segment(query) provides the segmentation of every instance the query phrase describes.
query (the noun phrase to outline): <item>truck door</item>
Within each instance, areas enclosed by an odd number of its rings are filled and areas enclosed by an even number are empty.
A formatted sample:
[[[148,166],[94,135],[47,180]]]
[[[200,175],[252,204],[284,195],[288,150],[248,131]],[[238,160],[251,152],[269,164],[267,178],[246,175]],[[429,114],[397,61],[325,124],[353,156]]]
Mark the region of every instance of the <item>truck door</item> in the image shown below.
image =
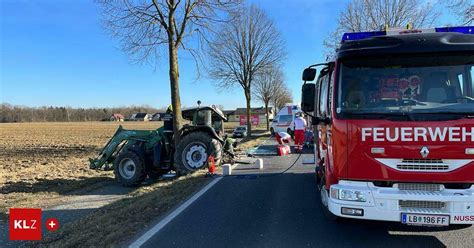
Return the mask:
[[[331,113],[330,108],[331,96],[330,91],[331,93],[331,73],[327,70],[322,70],[319,82],[318,100],[317,111],[318,112],[317,117],[319,117],[319,121],[317,130],[319,130],[319,152],[321,157],[324,161],[325,169],[325,173],[332,173],[332,163],[333,157],[331,153],[332,149],[331,121]]]

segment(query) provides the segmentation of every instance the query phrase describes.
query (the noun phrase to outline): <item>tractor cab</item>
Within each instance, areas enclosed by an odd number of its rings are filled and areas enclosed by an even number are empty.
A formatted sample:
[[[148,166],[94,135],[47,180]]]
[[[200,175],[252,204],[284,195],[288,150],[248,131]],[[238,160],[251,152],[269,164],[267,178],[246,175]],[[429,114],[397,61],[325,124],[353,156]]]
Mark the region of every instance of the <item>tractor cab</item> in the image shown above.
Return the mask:
[[[200,106],[197,107],[186,109],[182,111],[182,117],[187,120],[191,122],[191,126],[206,126],[212,128],[216,134],[221,138],[224,132],[223,122],[227,120],[227,119],[221,110],[214,106]]]

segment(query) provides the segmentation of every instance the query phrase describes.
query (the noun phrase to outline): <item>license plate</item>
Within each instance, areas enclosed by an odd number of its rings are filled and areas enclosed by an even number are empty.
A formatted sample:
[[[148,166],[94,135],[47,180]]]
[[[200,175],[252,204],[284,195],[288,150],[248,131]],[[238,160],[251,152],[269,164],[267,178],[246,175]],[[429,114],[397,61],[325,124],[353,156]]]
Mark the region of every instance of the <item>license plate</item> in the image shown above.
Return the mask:
[[[449,216],[443,215],[436,215],[420,214],[402,213],[401,220],[403,224],[413,225],[434,226],[448,226],[449,224]]]

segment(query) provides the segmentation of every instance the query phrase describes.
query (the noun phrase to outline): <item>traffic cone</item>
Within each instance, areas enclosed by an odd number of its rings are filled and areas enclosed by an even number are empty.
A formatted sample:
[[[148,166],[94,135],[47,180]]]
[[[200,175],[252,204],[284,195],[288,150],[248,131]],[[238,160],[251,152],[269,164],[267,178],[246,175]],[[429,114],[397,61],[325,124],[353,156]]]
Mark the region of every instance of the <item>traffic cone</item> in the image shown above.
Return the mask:
[[[214,156],[209,156],[208,161],[208,173],[212,175],[213,174],[214,174],[216,170],[215,165],[215,161]]]

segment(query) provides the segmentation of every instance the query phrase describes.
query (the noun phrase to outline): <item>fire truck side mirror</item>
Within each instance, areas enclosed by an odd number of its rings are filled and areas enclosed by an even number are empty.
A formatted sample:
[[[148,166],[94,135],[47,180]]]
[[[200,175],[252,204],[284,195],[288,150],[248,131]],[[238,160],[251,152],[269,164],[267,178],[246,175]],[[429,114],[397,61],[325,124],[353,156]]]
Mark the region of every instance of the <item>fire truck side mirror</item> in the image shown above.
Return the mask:
[[[301,109],[306,112],[310,112],[314,111],[315,93],[315,88],[316,88],[314,83],[307,83],[302,85],[301,105]]]
[[[317,70],[313,68],[307,68],[303,70],[302,80],[306,82],[307,81],[313,81],[315,78]]]

